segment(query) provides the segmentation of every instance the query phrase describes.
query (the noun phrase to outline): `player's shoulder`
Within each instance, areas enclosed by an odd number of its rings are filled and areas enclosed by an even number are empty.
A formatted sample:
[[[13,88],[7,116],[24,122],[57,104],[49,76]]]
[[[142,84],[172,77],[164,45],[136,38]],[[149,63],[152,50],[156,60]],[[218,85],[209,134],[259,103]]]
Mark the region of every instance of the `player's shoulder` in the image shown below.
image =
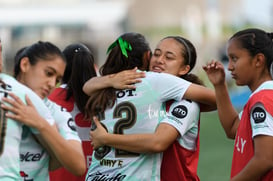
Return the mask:
[[[194,101],[186,99],[183,99],[179,101],[172,101],[169,106],[170,106],[171,109],[174,109],[181,108],[193,111],[196,110],[196,111],[200,110],[200,107],[198,103]]]
[[[177,77],[171,74],[166,73],[162,72],[161,73],[157,72],[148,71],[147,73],[146,71],[146,77],[158,77],[156,78],[160,77],[164,77],[168,78],[173,77],[177,78]]]
[[[52,111],[56,111],[54,112],[58,111],[61,111],[62,109],[62,107],[53,101],[49,100],[51,99],[46,98],[45,97],[44,102],[48,108]]]
[[[28,88],[24,85],[19,82],[13,77],[7,74],[1,73],[0,76],[0,78],[4,84],[5,84],[7,89],[10,90],[8,89],[13,90],[22,90],[22,92],[25,88],[26,90],[30,88]]]
[[[32,102],[36,101],[40,102],[38,101],[42,102],[42,101],[39,96],[30,89],[30,88],[19,82],[13,77],[7,74],[5,74],[1,73],[0,76],[1,81],[6,85],[4,87],[5,91],[14,93],[17,96],[22,100],[25,101],[25,95],[29,95],[28,96]],[[2,86],[1,88],[3,88]]]

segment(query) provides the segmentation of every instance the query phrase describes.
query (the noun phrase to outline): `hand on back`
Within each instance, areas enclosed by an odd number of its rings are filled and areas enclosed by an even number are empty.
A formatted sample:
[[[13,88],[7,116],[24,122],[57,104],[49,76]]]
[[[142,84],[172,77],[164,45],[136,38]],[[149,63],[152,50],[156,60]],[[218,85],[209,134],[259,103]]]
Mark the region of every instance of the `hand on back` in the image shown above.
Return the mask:
[[[137,71],[137,68],[136,68],[129,70],[125,70],[121,72],[114,74],[110,75],[110,77],[112,80],[112,87],[116,88],[117,89],[135,89],[135,85],[133,84],[141,82],[141,78],[145,77],[145,72],[141,72]]]

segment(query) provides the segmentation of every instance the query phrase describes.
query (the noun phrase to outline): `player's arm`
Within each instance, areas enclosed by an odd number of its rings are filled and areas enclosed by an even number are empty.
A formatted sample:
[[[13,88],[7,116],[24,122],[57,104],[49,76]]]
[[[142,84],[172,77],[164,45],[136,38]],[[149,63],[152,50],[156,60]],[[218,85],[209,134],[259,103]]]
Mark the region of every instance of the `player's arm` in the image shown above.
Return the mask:
[[[212,111],[217,109],[216,100],[215,91],[208,88],[204,86],[192,83],[188,88],[185,93],[183,97],[185,99],[193,100],[194,101],[200,103],[202,113],[203,112]]]
[[[175,140],[179,134],[177,130],[172,126],[168,124],[164,123],[159,124],[157,128],[154,133],[146,134],[128,134],[124,135],[118,134],[113,134],[107,133],[96,117],[94,117],[94,122],[97,127],[94,131],[90,131],[90,136],[92,141],[92,145],[93,145],[95,149],[105,145],[113,147],[119,149],[140,153],[149,153],[162,152],[168,148]]]
[[[244,181],[253,180],[258,180],[269,171],[273,169],[273,151],[272,153],[273,147],[273,136],[261,135],[259,135],[254,137],[254,155],[241,172],[232,178],[231,181],[239,181],[246,180]]]
[[[2,104],[2,108],[12,112],[7,114],[6,116],[12,119],[20,121],[22,123],[38,130],[39,134],[38,138],[43,138],[38,140],[45,145],[49,149],[49,153],[53,153],[63,166],[69,170],[72,173],[79,176],[84,174],[86,170],[85,160],[81,145],[79,141],[70,140],[70,141],[64,139],[59,133],[56,126],[51,126],[44,118],[40,116],[32,103],[28,97],[26,96],[27,105],[22,102],[16,95],[10,93],[9,95],[14,99],[4,98],[2,100],[10,104],[8,105],[10,106]]]
[[[101,89],[109,87],[112,87],[118,89],[135,89],[135,88],[134,84],[140,82],[141,82],[141,78],[145,77],[145,72],[141,72],[137,71],[137,68],[135,68],[131,70],[125,70],[121,72],[104,76],[98,77],[94,77],[90,79],[85,83],[83,87],[83,91],[88,95],[90,95],[94,92]]]
[[[211,83],[213,84],[215,91],[218,114],[220,120],[223,127],[228,138],[234,139],[236,134],[239,123],[239,116],[232,104],[228,93],[227,85],[225,81],[225,73],[223,63],[213,61],[207,65],[203,67]]]

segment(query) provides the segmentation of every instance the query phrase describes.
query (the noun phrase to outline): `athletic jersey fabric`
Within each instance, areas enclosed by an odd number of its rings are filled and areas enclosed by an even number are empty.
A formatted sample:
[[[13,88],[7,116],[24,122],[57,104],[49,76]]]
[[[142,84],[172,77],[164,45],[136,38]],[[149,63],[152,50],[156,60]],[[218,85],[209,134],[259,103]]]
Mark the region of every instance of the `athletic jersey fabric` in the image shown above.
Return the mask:
[[[16,180],[20,180],[20,162],[19,147],[21,140],[23,125],[16,121],[9,119],[5,118],[5,111],[1,109],[0,130],[0,180],[7,181],[12,180],[12,181]],[[44,104],[42,100],[38,97],[36,93],[35,93],[27,87],[21,84],[14,78],[6,74],[1,73],[0,78],[6,85],[5,87],[1,82],[0,91],[0,98],[7,96],[7,92],[11,92],[18,96],[24,103],[26,94],[30,99],[40,115],[44,118],[52,125],[54,121],[48,109]],[[30,129],[35,133],[38,133],[34,129]]]
[[[49,181],[49,161],[50,157],[48,153],[44,147],[37,142],[35,138],[27,128],[23,128],[23,133],[22,140],[20,144],[20,170],[21,176],[27,179],[30,179],[42,181]],[[80,142],[79,138],[76,131],[69,126],[73,120],[71,114],[65,109],[53,102],[45,98],[44,102],[50,111],[56,123],[58,130],[62,137],[63,137],[67,140],[75,140]]]
[[[232,166],[231,171],[231,178],[240,172],[246,165],[254,155],[254,145],[253,138],[258,135],[262,135],[273,136],[273,95],[273,81],[267,81],[260,86],[252,93],[249,99],[240,115],[241,117],[239,125],[236,136],[233,154]],[[272,170],[258,180],[262,181],[271,181],[273,177],[273,171]]]
[[[76,105],[74,101],[74,98],[72,96],[69,100],[65,100],[67,95],[66,84],[63,84],[52,92],[48,98],[54,102],[67,109],[67,111],[71,114],[74,121],[74,122],[75,123],[71,124],[77,132],[82,142],[82,146],[85,156],[87,168],[88,170],[89,164],[90,166],[92,156],[93,148],[90,141],[89,137],[89,133],[91,126],[91,121],[88,121],[84,119],[84,115],[80,112]],[[64,168],[60,168],[58,169],[50,172],[50,180],[53,181],[65,180],[74,181],[84,181],[85,179],[85,175],[81,176],[82,177],[74,175]]]
[[[164,114],[162,115],[160,111],[162,108],[162,103],[170,99],[181,100],[190,83],[177,77],[163,73],[147,72],[141,83],[136,84],[136,90],[121,90],[116,92],[117,99],[113,107],[106,110],[102,117],[101,122],[106,128],[108,132],[120,134],[145,133],[153,133],[158,124],[159,121]],[[160,180],[160,169],[162,158],[162,153],[148,154],[142,154],[129,152],[105,146],[93,152],[91,165],[86,176],[86,181],[97,180],[111,180],[150,181],[155,181]]]
[[[197,174],[197,169],[199,157],[199,125],[200,109],[199,105],[195,102],[188,100],[184,99],[180,101],[168,101],[166,104],[167,117],[162,120],[161,123],[169,124],[175,128],[176,128],[180,135],[173,144],[171,144],[169,148],[163,152],[163,158],[161,168],[161,181],[180,181],[185,180],[198,181],[200,180]]]

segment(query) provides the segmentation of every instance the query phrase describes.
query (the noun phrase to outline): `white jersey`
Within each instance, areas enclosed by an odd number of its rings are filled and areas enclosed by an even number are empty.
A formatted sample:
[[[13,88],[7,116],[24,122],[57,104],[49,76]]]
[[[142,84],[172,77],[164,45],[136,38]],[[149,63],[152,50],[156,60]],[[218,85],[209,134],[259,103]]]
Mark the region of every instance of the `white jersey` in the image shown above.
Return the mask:
[[[170,99],[181,100],[190,83],[180,78],[167,74],[163,73],[147,72],[141,83],[136,84],[136,90],[121,90],[116,92],[117,98],[115,104],[111,109],[107,109],[102,117],[101,122],[106,128],[109,133],[123,134],[144,133],[153,133],[155,130],[161,117],[165,116],[165,112],[160,112],[162,109],[162,103]],[[105,146],[104,147],[93,152],[91,165],[86,176],[86,181],[97,180],[111,180],[148,181],[160,180],[160,168],[162,157],[162,153],[146,154],[133,153]]]
[[[196,145],[198,135],[200,111],[200,107],[197,103],[190,100],[186,100],[184,99],[180,101],[176,101],[171,104],[167,112],[167,116],[161,122],[161,123],[165,123],[170,125],[177,129],[180,135],[177,139],[181,146],[189,150],[195,150],[197,143]]]
[[[50,157],[45,148],[38,143],[35,138],[30,131],[26,128],[24,128],[22,140],[20,146],[20,161],[21,176],[24,175],[25,179],[31,179],[39,181],[49,181],[49,159]],[[55,103],[46,98],[44,100],[45,104],[49,109],[56,123],[59,133],[67,140],[76,140],[80,142],[80,140],[73,126],[72,127],[69,125],[73,125],[73,120],[71,114],[63,108]]]
[[[21,140],[22,133],[22,129],[23,125],[16,121],[9,119],[5,118],[5,111],[1,109],[0,130],[0,180],[7,181],[12,180],[12,181],[16,180],[20,180],[20,166],[19,147]],[[6,74],[1,73],[0,78],[4,83],[0,83],[0,98],[8,96],[7,93],[11,92],[18,96],[25,103],[25,96],[28,95],[28,96],[39,113],[39,114],[51,124],[55,123],[48,109],[44,104],[42,100],[31,90],[27,87],[21,84],[16,80],[12,77]]]

